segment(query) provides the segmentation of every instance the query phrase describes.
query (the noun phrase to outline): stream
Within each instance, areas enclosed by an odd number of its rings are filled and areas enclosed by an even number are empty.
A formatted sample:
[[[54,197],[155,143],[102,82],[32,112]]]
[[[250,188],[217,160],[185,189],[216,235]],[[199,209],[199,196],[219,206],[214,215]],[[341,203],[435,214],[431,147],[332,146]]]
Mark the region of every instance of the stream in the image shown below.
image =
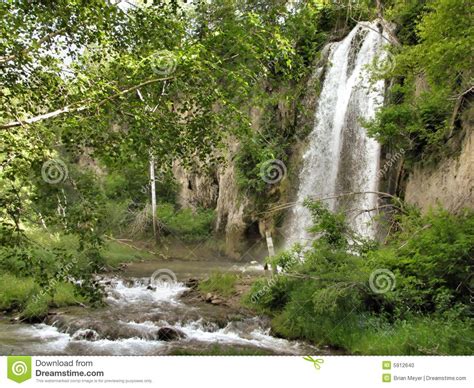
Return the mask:
[[[321,353],[321,350],[302,342],[290,341],[272,336],[268,318],[252,315],[245,309],[228,306],[224,301],[220,304],[208,303],[187,285],[190,278],[202,278],[216,270],[240,273],[242,277],[263,273],[262,266],[256,264],[238,264],[227,262],[173,260],[162,264],[165,268],[158,268],[175,274],[176,281],[166,282],[150,280],[150,276],[157,268],[157,262],[132,263],[123,273],[103,276],[101,281],[107,293],[104,308],[93,309],[76,306],[54,310],[41,324],[13,323],[5,318],[0,320],[0,354],[57,355],[146,355],[201,354],[234,352],[250,354],[301,355]]]

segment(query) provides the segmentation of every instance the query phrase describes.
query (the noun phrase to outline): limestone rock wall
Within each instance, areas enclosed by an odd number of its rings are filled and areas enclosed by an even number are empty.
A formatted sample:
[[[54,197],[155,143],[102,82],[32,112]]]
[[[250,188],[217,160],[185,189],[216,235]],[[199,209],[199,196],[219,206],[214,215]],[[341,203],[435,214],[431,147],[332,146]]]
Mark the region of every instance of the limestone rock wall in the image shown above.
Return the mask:
[[[466,207],[474,210],[474,132],[471,128],[464,136],[462,143],[460,152],[450,157],[445,158],[434,167],[415,167],[408,178],[405,193],[405,200],[409,203],[417,205],[425,212],[430,208],[440,205],[451,212],[455,213]]]
[[[195,209],[198,207],[209,208],[215,208],[219,193],[219,186],[217,173],[207,172],[202,173],[204,169],[200,169],[196,167],[191,170],[187,170],[176,161],[173,165],[173,173],[178,184],[178,190],[177,201],[180,206]]]

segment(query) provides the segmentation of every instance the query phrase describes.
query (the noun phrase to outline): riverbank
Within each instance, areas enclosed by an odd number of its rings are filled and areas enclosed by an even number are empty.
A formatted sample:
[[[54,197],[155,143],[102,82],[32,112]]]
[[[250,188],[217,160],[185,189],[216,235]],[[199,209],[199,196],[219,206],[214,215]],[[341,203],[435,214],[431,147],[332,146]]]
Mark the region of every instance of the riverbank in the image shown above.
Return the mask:
[[[22,252],[11,250],[6,247],[0,251],[0,261],[2,269],[0,273],[0,313],[13,317],[16,321],[41,322],[51,309],[69,306],[88,306],[90,301],[84,296],[78,293],[73,284],[74,275],[89,271],[90,263],[88,257],[78,251],[79,241],[73,236],[46,232],[39,230],[31,230],[27,236],[36,248]],[[204,242],[184,242],[178,239],[164,238],[158,245],[152,240],[139,240],[121,239],[105,236],[105,242],[100,252],[102,265],[101,263],[98,274],[122,273],[126,269],[132,274],[150,277],[156,269],[167,267],[167,263],[171,261],[183,263],[177,271],[183,272],[186,268],[190,269],[187,276],[192,277],[199,272],[199,265],[185,264],[200,261],[214,261],[216,270],[227,267],[218,263],[229,261],[218,248],[219,243]],[[28,268],[40,262],[43,269],[43,274],[29,273]],[[62,263],[57,261],[57,256],[61,257]]]
[[[271,335],[270,320],[241,305],[240,301],[257,275],[261,276],[263,271],[254,265],[227,262],[227,271],[217,276],[215,261],[188,262],[175,259],[167,261],[168,270],[176,273],[177,281],[169,283],[151,282],[150,276],[143,277],[138,273],[148,273],[150,263],[145,261],[131,264],[129,268],[102,276],[100,281],[107,296],[102,307],[68,306],[52,309],[41,323],[29,324],[22,322],[13,323],[3,320],[0,324],[0,348],[4,354],[23,352],[29,354],[120,355],[144,355],[197,354],[258,355],[262,354],[291,355],[302,355],[322,351],[302,341],[290,341]],[[186,273],[183,269],[186,262],[201,267],[201,273],[214,274],[201,277],[183,278]],[[157,261],[161,270],[163,261]],[[236,280],[230,286],[229,279]],[[225,265],[220,261],[220,267]]]

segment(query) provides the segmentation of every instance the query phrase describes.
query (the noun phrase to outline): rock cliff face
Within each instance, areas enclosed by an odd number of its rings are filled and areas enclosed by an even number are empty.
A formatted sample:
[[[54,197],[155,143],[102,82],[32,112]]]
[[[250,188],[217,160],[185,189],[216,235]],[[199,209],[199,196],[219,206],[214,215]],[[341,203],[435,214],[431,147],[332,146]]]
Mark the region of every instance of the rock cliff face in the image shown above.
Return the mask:
[[[239,192],[239,188],[237,187],[236,170],[235,166],[232,162],[228,162],[228,164],[220,169],[218,176],[219,192],[216,209],[216,232],[225,237],[225,250],[228,255],[234,258],[239,258],[244,244],[245,244],[244,237],[247,226],[246,218],[249,207],[249,200]],[[234,155],[238,147],[238,143],[234,141],[229,143],[228,151],[230,155]]]
[[[405,200],[420,207],[425,212],[430,208],[440,205],[451,212],[455,213],[465,208],[474,208],[474,137],[473,124],[474,118],[472,107],[470,112],[465,112],[462,124],[462,131],[459,135],[460,139],[457,139],[458,147],[453,150],[453,154],[444,158],[434,166],[422,167],[424,166],[415,166],[412,172],[409,174],[405,191]]]
[[[236,168],[232,160],[239,147],[237,140],[230,139],[227,143],[227,148],[225,156],[226,163],[213,172],[206,172],[204,168],[190,170],[183,167],[177,162],[173,167],[173,172],[178,184],[178,190],[177,201],[180,206],[195,209],[199,207],[215,209],[216,213],[215,231],[217,235],[224,237],[225,243],[224,249],[225,254],[235,259],[239,259],[246,245],[245,233],[252,220],[250,214],[252,206],[248,199],[240,192],[237,185]]]
[[[218,173],[203,173],[204,169],[195,168],[192,170],[187,170],[176,161],[173,166],[173,173],[178,184],[178,190],[177,201],[180,206],[195,209],[198,207],[209,208],[215,208],[219,193]]]

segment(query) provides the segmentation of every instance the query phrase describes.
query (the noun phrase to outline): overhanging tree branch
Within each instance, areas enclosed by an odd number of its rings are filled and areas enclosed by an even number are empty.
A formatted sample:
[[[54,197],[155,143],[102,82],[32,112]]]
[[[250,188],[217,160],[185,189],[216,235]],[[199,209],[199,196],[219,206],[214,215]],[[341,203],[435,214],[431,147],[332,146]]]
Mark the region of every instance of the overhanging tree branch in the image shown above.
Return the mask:
[[[65,113],[74,113],[90,109],[94,107],[99,107],[108,102],[116,98],[129,93],[149,84],[172,79],[174,77],[168,77],[164,78],[157,78],[148,80],[129,88],[123,90],[101,100],[95,105],[88,100],[84,100],[77,103],[68,105],[60,109],[44,114],[36,116],[23,120],[19,120],[0,125],[0,129],[6,129],[31,124],[61,115]]]

